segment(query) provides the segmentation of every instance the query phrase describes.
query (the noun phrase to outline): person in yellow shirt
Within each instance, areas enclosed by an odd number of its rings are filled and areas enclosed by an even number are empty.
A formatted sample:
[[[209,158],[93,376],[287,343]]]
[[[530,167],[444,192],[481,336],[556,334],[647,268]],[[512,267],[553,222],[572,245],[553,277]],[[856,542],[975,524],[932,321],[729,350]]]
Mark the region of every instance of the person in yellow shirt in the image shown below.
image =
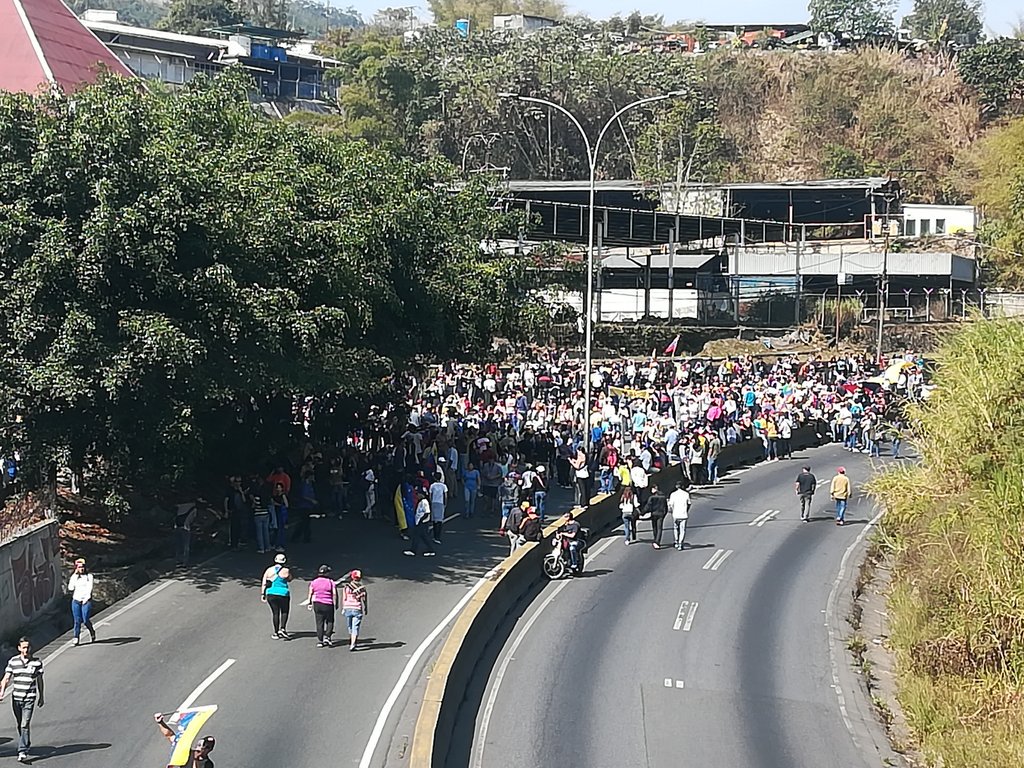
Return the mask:
[[[852,492],[852,487],[844,467],[839,467],[836,474],[832,479],[830,486],[830,492],[831,498],[835,501],[836,515],[836,524],[840,526],[845,525],[845,515],[847,504]]]

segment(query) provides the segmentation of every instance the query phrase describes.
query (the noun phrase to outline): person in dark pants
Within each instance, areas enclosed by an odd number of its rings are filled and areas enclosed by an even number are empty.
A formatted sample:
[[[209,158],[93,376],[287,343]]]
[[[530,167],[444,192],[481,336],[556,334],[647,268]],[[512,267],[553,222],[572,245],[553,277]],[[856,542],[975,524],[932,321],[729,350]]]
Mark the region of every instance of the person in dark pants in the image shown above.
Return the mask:
[[[245,544],[246,533],[252,525],[251,519],[252,515],[243,489],[241,476],[230,476],[223,503],[224,511],[229,524],[228,543],[228,548],[237,548]]]
[[[35,706],[42,708],[44,704],[43,668],[42,661],[32,655],[31,643],[28,638],[22,637],[18,643],[19,655],[10,659],[0,684],[0,701],[10,690],[12,697],[12,706],[17,725],[18,739],[18,762],[29,762],[29,749],[31,748],[30,725]]]
[[[311,515],[318,505],[313,483],[313,476],[312,472],[306,472],[302,477],[298,486],[296,499],[290,511],[295,515],[296,521],[291,538],[292,542],[302,541],[304,543],[311,543]]]
[[[430,532],[432,527],[430,506],[426,494],[418,488],[414,491],[415,505],[414,522],[411,533],[411,548],[404,551],[406,556],[414,556],[422,552],[423,556],[434,556],[435,554],[431,541],[431,536]]]
[[[314,614],[318,644],[320,648],[332,646],[335,621],[335,615],[338,604],[338,595],[337,586],[330,576],[331,568],[327,565],[321,565],[318,571],[318,577],[310,582],[307,606]]]
[[[795,490],[800,502],[800,519],[804,522],[809,522],[812,503],[812,498],[815,491],[817,482],[816,477],[812,474],[809,466],[804,466],[801,472],[797,477],[795,483]]]
[[[661,540],[664,520],[668,513],[668,508],[667,499],[658,487],[654,486],[651,490],[651,494],[644,506],[644,512],[650,514],[654,541],[653,546],[656,550],[661,548]]]

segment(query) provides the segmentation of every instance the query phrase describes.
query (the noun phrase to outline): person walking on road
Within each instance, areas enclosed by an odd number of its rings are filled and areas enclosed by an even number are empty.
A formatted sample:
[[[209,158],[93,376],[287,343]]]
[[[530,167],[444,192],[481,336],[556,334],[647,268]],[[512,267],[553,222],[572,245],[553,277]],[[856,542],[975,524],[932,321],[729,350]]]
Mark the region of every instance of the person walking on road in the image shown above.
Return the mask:
[[[520,527],[520,532],[524,542],[540,542],[543,534],[543,524],[539,516],[536,508],[531,506],[527,511],[526,516]]]
[[[675,489],[668,499],[668,508],[673,518],[674,534],[674,547],[679,551],[683,551],[686,524],[688,519],[691,500],[685,481],[681,480],[675,484]]]
[[[432,525],[433,542],[440,545],[449,490],[444,480],[444,472],[438,471],[435,481],[429,487],[428,492],[430,501]]]
[[[212,735],[206,735],[197,740],[193,746],[190,756],[189,762],[179,768],[214,768],[214,764],[208,755],[214,748],[216,741]],[[173,745],[177,745],[178,734],[165,722],[163,713],[156,713],[154,718],[163,736]],[[168,764],[167,768],[175,768],[175,766]]]
[[[80,642],[80,635],[83,625],[89,631],[92,643],[96,641],[96,634],[90,618],[92,607],[92,595],[94,583],[93,575],[88,570],[84,559],[80,558],[75,561],[75,571],[69,579],[68,590],[72,595],[71,607],[74,624],[74,632],[73,645],[78,646]]]
[[[431,542],[429,530],[431,526],[431,513],[430,506],[425,493],[421,488],[416,488],[414,492],[415,503],[413,524],[411,533],[411,547],[402,553],[408,556],[416,556],[422,550],[423,556],[431,557],[435,555]]]
[[[619,507],[623,526],[624,539],[626,546],[636,541],[636,523],[639,516],[638,511],[638,504],[634,494],[632,486],[625,486],[622,491]]]
[[[362,575],[360,570],[356,569],[351,571],[342,591],[342,606],[343,614],[346,620],[350,641],[349,651],[355,651],[357,646],[359,632],[363,618],[368,614],[368,600],[367,591],[362,582]]]
[[[173,524],[175,543],[176,565],[180,567],[186,567],[190,564],[191,528],[197,513],[197,505],[193,501],[176,505],[175,517]]]
[[[331,568],[327,565],[321,565],[318,570],[318,577],[309,583],[308,607],[314,614],[317,638],[317,648],[332,647],[335,622],[335,615],[338,604],[338,593],[336,584],[330,576]]]
[[[812,497],[816,490],[817,481],[809,466],[804,466],[798,475],[795,482],[795,491],[800,501],[800,519],[804,522],[808,522],[810,518],[810,514],[812,506]]]
[[[473,517],[475,513],[481,477],[480,472],[472,463],[467,463],[463,476],[464,506],[462,516],[467,519]]]
[[[0,682],[0,701],[10,689],[12,700],[12,706],[19,736],[17,751],[17,761],[24,763],[29,762],[29,751],[31,747],[30,726],[35,707],[43,708],[44,703],[43,666],[42,661],[32,655],[31,641],[23,636],[18,642],[18,655],[9,659],[4,676]]]
[[[839,467],[836,474],[833,478],[830,485],[830,495],[835,502],[836,518],[836,524],[840,526],[845,525],[845,514],[851,493],[851,484],[844,467]]]
[[[363,513],[364,519],[372,519],[376,503],[377,477],[372,467],[368,467],[363,474],[363,480],[365,484],[365,504]]]
[[[293,577],[287,565],[286,557],[282,552],[275,556],[275,564],[267,568],[263,574],[261,600],[269,605],[272,613],[273,629],[272,639],[291,640],[290,636],[287,632],[287,625],[290,609],[290,588],[289,583]]]
[[[524,540],[521,537],[521,531],[526,512],[523,508],[530,506],[525,501],[522,506],[514,508],[510,513],[505,522],[505,531],[510,543],[510,557],[517,549]]]
[[[283,551],[287,542],[286,526],[288,521],[289,500],[283,483],[275,482],[268,507],[270,516],[269,524],[272,532],[272,537],[276,542],[276,548],[279,553]]]
[[[651,489],[651,494],[644,507],[644,512],[649,514],[651,519],[653,538],[653,547],[660,550],[664,519],[668,513],[668,504],[666,498],[659,488],[656,486]]]

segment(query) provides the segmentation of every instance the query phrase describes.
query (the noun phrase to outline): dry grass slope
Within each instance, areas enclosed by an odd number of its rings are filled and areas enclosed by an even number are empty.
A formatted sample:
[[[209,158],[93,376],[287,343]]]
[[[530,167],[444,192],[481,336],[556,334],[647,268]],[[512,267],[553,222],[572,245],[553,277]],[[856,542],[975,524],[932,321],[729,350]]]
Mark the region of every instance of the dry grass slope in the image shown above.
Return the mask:
[[[913,413],[924,463],[891,472],[878,480],[873,489],[888,510],[884,532],[897,560],[890,599],[891,639],[900,672],[900,700],[922,750],[932,765],[947,768],[999,768],[1024,765],[1024,504],[1024,399],[1020,395],[1020,372],[1024,367],[1024,324],[1005,320],[974,322],[945,342],[938,374],[939,388],[926,406]]]

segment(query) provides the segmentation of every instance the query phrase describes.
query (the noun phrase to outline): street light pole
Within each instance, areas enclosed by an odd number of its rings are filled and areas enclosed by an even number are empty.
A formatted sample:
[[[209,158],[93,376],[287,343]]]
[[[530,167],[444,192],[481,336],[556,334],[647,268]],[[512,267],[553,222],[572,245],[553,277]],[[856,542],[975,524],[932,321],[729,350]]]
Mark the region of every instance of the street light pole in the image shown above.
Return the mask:
[[[546,106],[554,109],[566,116],[579,132],[586,148],[589,171],[588,229],[586,294],[584,298],[585,322],[584,401],[583,426],[585,450],[589,460],[592,448],[590,421],[592,392],[591,381],[593,325],[593,298],[594,262],[596,173],[599,150],[607,131],[625,113],[637,107],[684,95],[683,91],[675,91],[664,94],[640,99],[626,105],[613,114],[602,127],[593,146],[581,123],[567,108],[546,99],[510,93],[498,93],[499,97]]]

